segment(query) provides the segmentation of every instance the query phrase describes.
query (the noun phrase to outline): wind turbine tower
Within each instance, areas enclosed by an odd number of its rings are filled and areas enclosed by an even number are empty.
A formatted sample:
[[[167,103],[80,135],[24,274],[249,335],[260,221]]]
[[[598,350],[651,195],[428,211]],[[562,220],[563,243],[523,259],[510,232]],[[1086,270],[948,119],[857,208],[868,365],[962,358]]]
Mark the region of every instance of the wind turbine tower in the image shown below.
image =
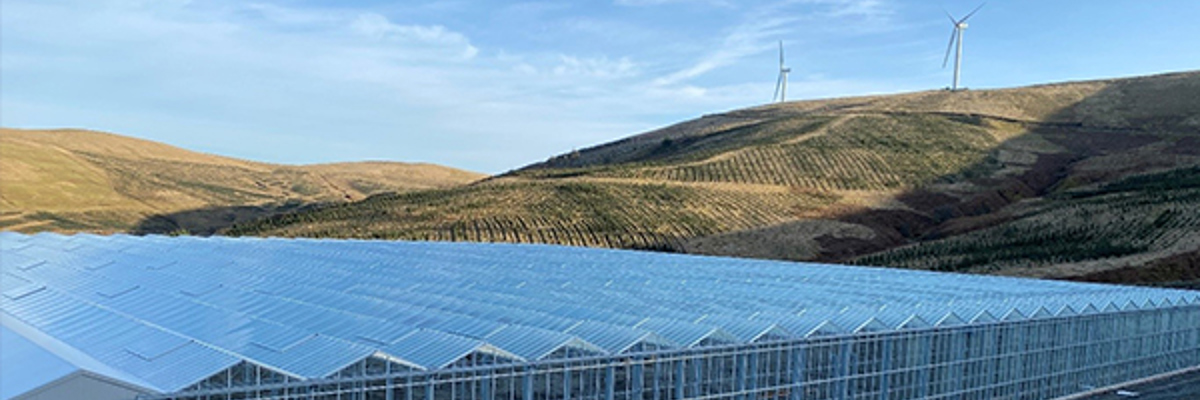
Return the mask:
[[[953,81],[951,88],[952,92],[958,90],[960,82],[961,65],[963,48],[963,34],[968,25],[966,21],[984,6],[986,3],[981,4],[961,19],[956,20],[953,16],[946,12],[947,16],[953,24],[952,34],[944,57],[943,68],[945,68],[947,64],[951,50],[956,48],[955,53],[955,59]]]
[[[786,95],[788,79],[788,75],[790,72],[790,68],[785,67],[783,45],[781,40],[779,43],[779,73],[773,101],[783,102],[786,101]]]

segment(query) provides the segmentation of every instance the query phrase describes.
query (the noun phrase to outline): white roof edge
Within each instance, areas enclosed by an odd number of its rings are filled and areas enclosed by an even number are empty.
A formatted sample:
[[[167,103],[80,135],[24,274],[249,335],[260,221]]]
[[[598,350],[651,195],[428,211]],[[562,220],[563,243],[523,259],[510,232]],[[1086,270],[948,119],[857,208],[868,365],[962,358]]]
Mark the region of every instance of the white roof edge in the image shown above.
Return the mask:
[[[1053,314],[1056,316],[1074,315],[1078,315],[1081,313],[1069,304],[1064,304]]]
[[[938,327],[949,326],[962,325],[968,322],[961,317],[954,311],[950,311],[936,321],[933,325]]]
[[[873,316],[859,324],[851,333],[874,332],[878,332],[891,330],[889,326]]]
[[[82,369],[79,369],[36,388],[30,390],[12,397],[10,400],[21,400],[33,398],[37,399],[39,394],[58,385],[78,377],[86,377],[94,379],[136,392],[144,394],[162,394],[160,392],[141,386],[105,375]]]
[[[702,342],[707,339],[718,338],[721,340],[733,343],[740,343],[741,341],[733,334],[720,327],[713,327],[712,329],[692,342],[686,345],[685,347],[690,348],[698,346]]]
[[[164,393],[170,389],[159,388],[134,376],[130,375],[103,363],[75,348],[52,337],[1,310],[0,311],[0,324],[50,353],[75,366],[80,370],[67,375],[70,376],[82,371],[117,382],[121,382],[125,385],[150,393]]]
[[[903,320],[896,328],[897,330],[920,328],[933,326],[916,314],[913,314]],[[915,327],[911,325],[916,324]]]
[[[765,336],[773,332],[778,332],[782,333],[782,336],[793,337],[796,335],[777,323],[771,323],[768,327],[757,334],[748,340],[747,342],[753,343],[761,339]]]
[[[528,360],[516,354],[510,352],[486,342],[485,342],[470,353],[478,352],[482,352],[509,358],[522,362],[527,362]],[[470,354],[468,352],[464,357]],[[463,357],[459,357],[460,360]]]
[[[615,351],[611,352],[613,354],[621,354],[626,352],[633,347],[641,343],[650,343],[666,347],[678,347],[678,344],[652,331],[647,331],[636,339],[632,341],[625,346]]]
[[[1030,318],[1015,307],[1013,307],[1001,317],[1001,321],[1025,320]]]
[[[998,321],[999,319],[995,317],[992,313],[985,309],[983,309],[977,313],[967,322],[972,324],[977,323],[981,323]]]
[[[331,376],[338,373],[354,364],[370,358],[371,357],[380,352],[376,349],[372,349],[362,356],[354,359],[351,361],[332,369],[332,370],[317,376],[322,378]],[[261,366],[264,366],[274,371],[280,372],[280,368],[270,366],[270,364],[256,363]],[[302,377],[299,378],[306,380],[313,378],[311,377]],[[246,361],[251,361],[247,359]]]
[[[1056,315],[1056,313],[1052,311],[1043,305],[1041,305],[1027,317],[1031,319],[1038,319],[1043,318],[1052,317]]]
[[[366,358],[377,357],[385,360],[391,362],[411,367],[422,371],[426,370],[426,368],[413,362],[406,360],[381,350],[377,350],[372,354],[367,356]]]
[[[541,360],[559,350],[565,347],[573,346],[602,354],[609,355],[608,351],[577,336],[571,335],[571,338],[555,346],[544,353],[537,356],[532,360]],[[519,356],[518,359],[522,359]]]
[[[826,320],[821,322],[812,328],[807,332],[803,334],[804,338],[815,336],[821,334],[822,331],[826,331],[828,328],[828,332],[832,334],[843,333],[846,331],[831,321]]]

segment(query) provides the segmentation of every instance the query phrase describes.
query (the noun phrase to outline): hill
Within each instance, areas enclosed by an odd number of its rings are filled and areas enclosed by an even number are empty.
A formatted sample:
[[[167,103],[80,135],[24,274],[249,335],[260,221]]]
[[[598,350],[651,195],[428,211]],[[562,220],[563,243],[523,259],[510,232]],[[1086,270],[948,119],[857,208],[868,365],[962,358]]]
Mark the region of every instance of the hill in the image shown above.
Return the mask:
[[[1195,181],[1200,149],[1200,71],[1143,77],[1043,85],[1000,90],[940,91],[774,104],[712,115],[561,156],[468,186],[450,189],[375,196],[359,202],[307,210],[234,226],[228,234],[531,242],[644,249],[751,257],[844,262],[917,268],[1101,280],[1183,281],[1200,278],[1179,272],[1200,251],[1200,187]]]
[[[238,222],[319,204],[353,202],[375,193],[449,187],[480,179],[482,175],[434,165],[374,162],[290,166],[261,163],[193,152],[159,143],[106,133],[80,130],[38,130],[0,129],[0,229],[4,230],[73,232],[77,231],[163,233],[183,230],[194,233],[210,233]]]

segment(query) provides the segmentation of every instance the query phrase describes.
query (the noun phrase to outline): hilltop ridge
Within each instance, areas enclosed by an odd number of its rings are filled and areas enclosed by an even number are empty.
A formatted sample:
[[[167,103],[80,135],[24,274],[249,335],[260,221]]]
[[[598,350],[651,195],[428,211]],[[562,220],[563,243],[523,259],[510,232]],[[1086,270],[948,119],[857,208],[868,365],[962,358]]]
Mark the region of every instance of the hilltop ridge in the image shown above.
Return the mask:
[[[71,129],[38,130],[0,129],[0,214],[0,229],[21,231],[100,232],[129,231],[144,233],[190,232],[208,234],[236,222],[320,204],[354,201],[375,193],[448,187],[481,179],[483,175],[434,165],[387,162],[338,163],[297,166],[270,164],[189,151],[161,143],[102,132]]]

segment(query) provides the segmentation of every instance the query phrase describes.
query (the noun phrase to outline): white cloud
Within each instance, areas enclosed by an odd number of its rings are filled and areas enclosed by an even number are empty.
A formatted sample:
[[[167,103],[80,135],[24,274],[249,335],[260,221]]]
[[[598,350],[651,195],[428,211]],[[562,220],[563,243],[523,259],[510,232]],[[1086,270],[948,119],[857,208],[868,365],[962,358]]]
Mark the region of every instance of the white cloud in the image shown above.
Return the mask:
[[[804,3],[818,7],[813,17],[832,20],[848,21],[853,23],[832,26],[826,29],[835,29],[843,33],[860,34],[870,34],[884,32],[895,29],[898,25],[893,21],[896,6],[893,1],[887,0],[798,0]]]
[[[558,66],[553,69],[554,74],[562,76],[589,76],[606,79],[630,77],[636,75],[636,65],[627,57],[623,57],[617,60],[611,60],[606,57],[592,58],[581,58],[573,56],[562,55]]]
[[[778,39],[780,35],[788,30],[788,25],[798,21],[797,17],[775,12],[777,7],[771,7],[755,11],[745,18],[745,21],[726,34],[717,48],[689,67],[661,77],[655,80],[656,85],[670,85],[686,81],[698,77],[715,69],[733,64],[741,59],[773,48],[774,39]]]
[[[354,31],[372,38],[382,40],[407,41],[414,41],[422,43],[457,48],[463,58],[472,58],[478,54],[478,49],[462,34],[451,31],[440,25],[398,25],[391,22],[384,16],[376,13],[364,13],[355,18],[350,26]]]
[[[858,32],[882,30],[890,22],[891,8],[884,0],[786,0],[769,3],[750,9],[742,18],[742,22],[727,32],[717,46],[691,65],[660,77],[653,82],[657,85],[672,85],[692,80],[717,69],[735,64],[744,58],[775,50],[777,41],[796,36],[798,32],[813,31],[829,24],[839,30]]]

